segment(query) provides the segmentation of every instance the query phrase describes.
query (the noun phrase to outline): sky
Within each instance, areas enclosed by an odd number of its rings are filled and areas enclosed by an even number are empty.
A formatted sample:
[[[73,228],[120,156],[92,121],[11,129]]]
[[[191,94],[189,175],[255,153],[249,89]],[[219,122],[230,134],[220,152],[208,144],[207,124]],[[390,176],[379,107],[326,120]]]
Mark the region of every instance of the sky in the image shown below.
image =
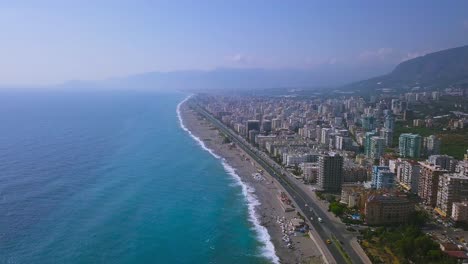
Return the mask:
[[[0,1],[0,84],[22,85],[27,84],[53,84],[71,80],[98,80],[154,71],[207,70],[223,68],[307,69],[319,71],[324,68],[331,69],[347,69],[356,74],[376,74],[380,71],[386,71],[402,61],[431,52],[468,44],[468,1],[459,0],[433,1],[382,1],[376,0],[362,1],[262,0],[164,1],[106,1],[19,1]]]

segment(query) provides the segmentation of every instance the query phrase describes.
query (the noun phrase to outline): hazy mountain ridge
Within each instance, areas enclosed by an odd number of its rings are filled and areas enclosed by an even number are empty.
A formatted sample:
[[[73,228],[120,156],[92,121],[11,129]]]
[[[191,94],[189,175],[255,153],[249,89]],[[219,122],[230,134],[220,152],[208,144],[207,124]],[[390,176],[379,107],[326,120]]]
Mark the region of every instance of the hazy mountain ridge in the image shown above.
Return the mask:
[[[348,90],[358,90],[362,92],[374,92],[380,89],[387,88],[398,90],[416,87],[425,87],[442,88],[450,86],[468,83],[468,45],[465,46],[449,49],[427,54],[423,56],[405,61],[397,65],[393,71],[386,75],[381,76],[349,84],[341,88]]]
[[[368,79],[366,77],[389,71],[392,66],[387,64],[379,68],[373,67],[364,67],[332,65],[326,65],[313,69],[271,69],[249,68],[220,68],[212,70],[195,70],[160,72],[150,72],[124,77],[95,81],[69,81],[59,85],[53,85],[52,88],[79,89],[128,89],[161,90],[169,91],[174,90],[199,91],[216,89],[223,90],[262,90],[276,88],[289,88],[310,89],[322,87],[327,87],[326,91],[331,91],[330,87],[335,87],[339,90],[346,92],[375,93],[385,88],[397,90],[403,90],[415,87],[431,87],[442,88],[454,85],[468,83],[468,45],[436,52],[405,61],[399,64],[388,74]],[[352,82],[359,79],[363,81]]]
[[[125,89],[162,90],[168,91],[175,90],[197,91],[218,89],[223,90],[258,90],[276,88],[290,88],[311,89],[319,87],[337,87],[343,85],[352,81],[388,71],[391,66],[359,68],[335,65],[324,65],[314,69],[272,69],[250,68],[219,68],[212,70],[192,70],[161,72],[155,71],[123,77],[94,81],[68,81],[54,88],[77,89]]]

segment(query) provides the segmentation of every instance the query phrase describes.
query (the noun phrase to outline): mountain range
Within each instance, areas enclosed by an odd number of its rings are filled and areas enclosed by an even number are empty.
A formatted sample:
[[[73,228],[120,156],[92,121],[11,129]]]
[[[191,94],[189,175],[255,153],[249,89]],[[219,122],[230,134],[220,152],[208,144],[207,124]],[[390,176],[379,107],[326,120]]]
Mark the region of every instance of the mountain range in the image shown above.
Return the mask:
[[[297,88],[305,90],[325,88],[325,91],[338,90],[344,92],[355,92],[368,94],[377,93],[385,90],[400,91],[406,89],[434,87],[438,88],[464,84],[468,83],[468,46],[454,48],[436,52],[402,62],[391,71],[391,66],[385,65],[380,68],[349,67],[336,65],[323,65],[313,70],[287,69],[222,68],[205,71],[199,70],[163,72],[150,72],[131,76],[100,81],[71,81],[58,86],[72,89],[78,87],[86,87],[86,89],[101,88],[116,89],[123,88],[157,90],[172,90],[203,91],[216,89],[229,90],[261,90],[273,88]],[[366,77],[389,71],[391,73],[368,79]],[[363,81],[352,82],[363,78]]]
[[[341,87],[341,90],[355,91],[358,90],[366,93],[379,91],[385,89],[400,90],[409,89],[440,88],[444,88],[452,86],[468,86],[468,45],[466,46],[458,47],[427,54],[416,58],[405,61],[399,64],[388,74],[357,82]]]

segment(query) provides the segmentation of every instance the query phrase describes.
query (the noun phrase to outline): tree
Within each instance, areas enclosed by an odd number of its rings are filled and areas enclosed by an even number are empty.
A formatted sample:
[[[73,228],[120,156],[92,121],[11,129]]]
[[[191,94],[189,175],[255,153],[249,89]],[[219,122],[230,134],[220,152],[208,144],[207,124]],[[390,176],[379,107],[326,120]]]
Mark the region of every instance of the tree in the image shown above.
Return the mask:
[[[330,211],[336,216],[342,216],[345,211],[344,205],[343,205],[338,202],[334,201],[329,206]]]

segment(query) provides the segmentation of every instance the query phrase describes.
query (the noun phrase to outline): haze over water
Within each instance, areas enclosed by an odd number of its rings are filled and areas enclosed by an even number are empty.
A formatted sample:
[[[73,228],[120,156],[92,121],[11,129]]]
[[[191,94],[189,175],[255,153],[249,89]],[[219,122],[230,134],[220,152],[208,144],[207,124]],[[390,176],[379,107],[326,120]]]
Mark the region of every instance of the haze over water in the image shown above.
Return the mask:
[[[0,263],[246,263],[266,263],[270,261],[262,253],[263,243],[259,241],[248,214],[248,209],[241,185],[231,176],[227,174],[220,161],[204,150],[181,128],[176,115],[176,106],[186,95],[174,94],[111,92],[12,92],[2,91],[0,97],[0,121],[2,132],[0,136]]]

